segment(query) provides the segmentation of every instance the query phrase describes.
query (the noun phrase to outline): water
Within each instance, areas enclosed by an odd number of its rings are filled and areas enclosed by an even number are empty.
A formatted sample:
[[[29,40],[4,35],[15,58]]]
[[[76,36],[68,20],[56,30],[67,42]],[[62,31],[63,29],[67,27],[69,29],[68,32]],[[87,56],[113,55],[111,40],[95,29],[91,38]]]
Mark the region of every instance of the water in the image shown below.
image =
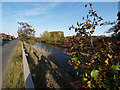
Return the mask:
[[[64,70],[70,74],[71,77],[72,75],[73,79],[76,73],[76,70],[73,69],[74,66],[68,65],[68,61],[69,57],[68,58],[67,53],[66,55],[64,51],[66,50],[63,48],[54,46],[50,44],[44,43],[37,43],[34,45],[40,48],[47,48],[45,49],[52,53],[50,55],[56,63],[57,60],[57,65],[58,65],[64,69],[62,70]]]
[[[61,65],[59,66],[63,66],[67,65],[67,62],[69,58],[67,57],[67,53],[66,55],[64,51],[66,50],[64,48],[58,47],[45,43],[37,43],[34,45],[40,48],[45,48],[45,49],[49,51],[47,52],[51,52],[50,56],[51,56]]]

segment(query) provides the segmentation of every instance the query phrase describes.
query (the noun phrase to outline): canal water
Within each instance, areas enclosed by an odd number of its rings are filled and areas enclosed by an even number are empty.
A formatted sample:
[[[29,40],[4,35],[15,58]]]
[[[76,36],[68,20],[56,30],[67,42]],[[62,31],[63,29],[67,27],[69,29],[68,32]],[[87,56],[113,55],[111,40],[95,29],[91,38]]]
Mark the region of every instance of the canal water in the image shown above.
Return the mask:
[[[63,67],[67,65],[67,62],[69,58],[67,57],[67,53],[66,55],[64,51],[66,50],[63,48],[54,46],[50,44],[46,43],[37,43],[34,45],[40,48],[40,49],[44,48],[49,52],[51,52],[50,56],[59,63],[59,65]]]

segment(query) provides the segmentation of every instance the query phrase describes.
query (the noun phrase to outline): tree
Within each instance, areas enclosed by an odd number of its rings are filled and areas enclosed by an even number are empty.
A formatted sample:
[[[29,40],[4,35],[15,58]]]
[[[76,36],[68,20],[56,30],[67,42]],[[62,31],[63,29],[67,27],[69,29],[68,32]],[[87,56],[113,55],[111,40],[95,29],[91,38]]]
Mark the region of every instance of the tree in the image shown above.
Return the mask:
[[[70,48],[67,52],[70,57],[69,61],[68,59],[68,64],[73,65],[73,68],[76,72],[76,78],[77,82],[71,82],[72,84],[72,86],[83,88],[88,88],[86,87],[93,88],[111,88],[118,89],[120,86],[120,80],[119,82],[120,76],[119,72],[120,70],[120,61],[119,63],[120,56],[120,52],[119,54],[120,47],[114,44],[114,42],[113,42],[107,38],[103,39],[104,38],[95,37],[94,39],[91,35],[94,31],[96,26],[100,25],[101,26],[105,24],[99,22],[103,20],[103,19],[97,15],[96,10],[95,12],[92,8],[92,4],[90,3],[88,4],[85,5],[86,8],[89,4],[90,5],[90,9],[89,11],[86,20],[83,16],[83,20],[85,20],[85,22],[81,23],[77,22],[77,26],[79,27],[74,27],[73,25],[68,29],[70,30],[73,28],[77,34],[73,37],[69,40],[71,40]],[[116,43],[119,44],[118,40]],[[88,18],[91,17],[90,19]]]
[[[50,38],[50,33],[48,31],[44,31],[46,32],[43,32],[43,34],[40,34],[40,37],[42,41],[48,41]]]
[[[85,5],[86,8],[89,4],[90,8],[90,9],[86,17],[87,18],[83,17],[84,22],[81,23],[77,22],[77,27],[75,27],[72,25],[69,29],[69,30],[74,29],[76,30],[74,31],[78,34],[75,35],[79,37],[80,36],[89,37],[90,39],[90,41],[91,45],[90,43],[91,47],[92,53],[95,53],[93,49],[93,40],[91,35],[93,34],[96,27],[98,26],[102,26],[104,24],[100,22],[104,19],[102,17],[98,16],[97,12],[94,10],[93,11],[92,4],[90,3],[88,4]]]
[[[106,25],[109,25],[116,24],[114,25],[105,33],[109,33],[113,32],[112,37],[118,39],[116,40],[120,40],[120,12],[118,12],[117,16],[118,16],[117,20],[113,22],[108,22],[110,23],[105,22]]]
[[[50,34],[51,37],[51,40],[56,43],[57,42],[62,42],[64,39],[64,32],[62,31],[54,31],[50,32],[51,36]]]
[[[23,22],[18,22],[19,25],[17,33],[18,33],[18,38],[22,41],[26,41],[27,42],[31,40],[29,39],[33,39],[35,35],[35,30],[31,28],[33,27],[27,23]]]
[[[117,16],[118,16],[117,20],[113,22],[108,21],[110,22],[106,22],[103,24],[109,25],[116,24],[110,28],[106,33],[108,33],[115,32],[113,33],[118,34],[120,30],[120,12],[118,12]]]
[[[62,34],[60,38],[60,42],[62,42],[66,39],[64,39],[64,35]]]

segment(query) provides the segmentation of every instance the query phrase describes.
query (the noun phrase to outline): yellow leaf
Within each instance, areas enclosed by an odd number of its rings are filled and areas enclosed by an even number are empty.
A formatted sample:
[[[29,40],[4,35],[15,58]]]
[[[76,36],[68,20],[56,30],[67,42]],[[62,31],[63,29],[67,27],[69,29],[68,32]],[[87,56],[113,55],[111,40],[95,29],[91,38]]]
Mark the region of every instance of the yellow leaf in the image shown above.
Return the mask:
[[[111,58],[112,58],[112,55],[108,54],[108,57]]]
[[[85,74],[86,78],[88,76],[86,72]]]
[[[78,64],[80,64],[80,61],[78,61]]]
[[[94,63],[94,60],[92,60],[91,63]]]
[[[111,46],[111,42],[107,42],[109,46],[110,44]]]
[[[109,64],[108,61],[109,60],[108,57],[106,61],[105,59],[105,63]]]
[[[79,22],[77,22],[77,25],[80,26]]]
[[[73,48],[75,47],[71,47],[71,51]]]
[[[91,63],[88,63],[88,65],[91,65]]]
[[[88,78],[83,78],[84,81],[88,80],[86,79]]]
[[[94,55],[99,55],[97,53]]]

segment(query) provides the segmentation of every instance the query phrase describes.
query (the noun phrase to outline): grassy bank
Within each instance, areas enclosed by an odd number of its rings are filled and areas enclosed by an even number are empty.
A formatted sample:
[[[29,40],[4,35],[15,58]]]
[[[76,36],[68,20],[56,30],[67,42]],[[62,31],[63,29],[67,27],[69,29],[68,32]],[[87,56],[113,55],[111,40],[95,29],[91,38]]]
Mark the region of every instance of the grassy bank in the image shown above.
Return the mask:
[[[40,50],[35,47],[33,45],[32,47],[34,47],[35,48],[31,48],[31,47],[29,44],[25,43],[24,42],[25,48],[27,50],[25,50],[28,55],[27,54],[27,58],[31,74],[33,74],[36,76],[33,79],[34,84],[36,88],[56,88],[55,85],[56,87],[56,83],[61,87],[63,88],[64,87],[68,88],[69,86],[70,88],[70,82],[67,82],[65,78],[64,77],[65,73],[64,75],[62,70],[61,72],[61,68],[56,66],[57,65],[50,63],[52,62],[49,62],[52,59],[48,60],[48,64],[47,62],[46,62],[49,57],[46,55],[49,55],[46,50]],[[42,59],[43,56],[46,57],[46,60]],[[37,61],[39,57],[39,64]],[[37,53],[41,52],[40,53],[40,54]],[[60,68],[59,70],[57,69]],[[55,82],[53,82],[54,80]],[[46,53],[48,54],[45,54]]]
[[[5,79],[4,79],[2,84],[2,88],[25,88],[24,75],[23,65],[22,52],[21,44],[22,43],[18,42],[17,47],[11,59],[10,67],[9,68],[6,74]]]
[[[25,46],[25,50],[26,48],[25,52],[28,54],[27,58],[30,70],[31,74],[33,74],[37,77],[33,78],[33,83],[34,81],[35,88],[53,88],[53,86],[46,77],[46,72],[48,69],[47,65],[43,62],[41,62],[41,65],[45,68],[41,68],[41,67],[36,58],[34,57],[38,57],[34,51],[24,44]]]

